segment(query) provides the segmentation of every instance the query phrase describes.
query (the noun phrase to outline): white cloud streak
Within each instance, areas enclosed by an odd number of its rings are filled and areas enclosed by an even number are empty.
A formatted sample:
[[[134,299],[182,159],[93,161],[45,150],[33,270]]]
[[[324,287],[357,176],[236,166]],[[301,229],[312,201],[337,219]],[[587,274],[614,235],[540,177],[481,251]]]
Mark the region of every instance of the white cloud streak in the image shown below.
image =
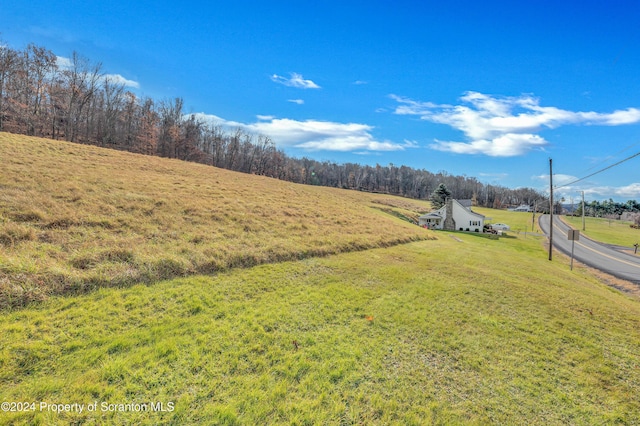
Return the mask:
[[[276,118],[272,116],[258,116],[258,122],[248,124],[226,120],[217,116],[201,113],[197,113],[195,118],[231,129],[240,128],[252,133],[267,135],[273,139],[280,148],[292,147],[310,151],[318,151],[322,150],[346,152],[361,151],[399,151],[419,146],[413,141],[403,141],[403,143],[396,143],[386,140],[377,140],[372,134],[373,127],[369,125],[356,123],[342,123],[314,120],[301,121],[285,118]]]
[[[289,99],[288,102],[294,103],[299,105],[303,105],[304,104],[304,100],[302,99]]]
[[[529,95],[524,95],[517,97],[498,97],[475,92],[466,92],[460,99],[462,105],[451,105],[417,101],[407,98],[394,95],[389,96],[400,104],[395,108],[395,114],[419,116],[423,120],[446,125],[463,132],[468,141],[435,141],[430,147],[436,150],[465,154],[479,154],[497,157],[506,157],[522,155],[534,149],[543,149],[549,143],[537,133],[545,129],[552,129],[565,125],[596,125],[613,126],[640,123],[640,109],[630,108],[609,113],[585,112],[575,112],[552,107],[545,107],[540,105],[539,99]]]
[[[103,79],[109,79],[110,83],[121,84],[124,86],[138,89],[140,88],[140,84],[136,81],[130,80],[125,78],[119,74],[107,74],[103,75]]]
[[[563,174],[554,174],[554,187],[558,187],[554,191],[554,197],[559,198],[564,197],[567,201],[572,198],[575,199],[579,198],[579,194],[583,191],[587,199],[597,199],[602,200],[611,198],[640,200],[640,183],[632,183],[621,186],[596,185],[592,182],[580,182],[572,185],[562,186],[579,179],[576,176]],[[548,192],[549,174],[544,174],[532,177],[532,179],[540,183],[539,189],[544,192]]]
[[[290,73],[290,78],[288,78],[274,74],[271,76],[271,80],[275,82],[286,86],[303,89],[320,89],[320,86],[311,80],[304,79],[302,75],[297,73]]]
[[[580,191],[584,191],[586,199],[596,199],[603,200],[611,198],[622,200],[627,200],[631,199],[638,200],[640,199],[640,183],[631,183],[627,185],[616,187],[612,186],[568,187],[562,188],[557,191],[554,191],[554,196],[558,195],[563,196],[568,200],[570,197],[577,198]]]

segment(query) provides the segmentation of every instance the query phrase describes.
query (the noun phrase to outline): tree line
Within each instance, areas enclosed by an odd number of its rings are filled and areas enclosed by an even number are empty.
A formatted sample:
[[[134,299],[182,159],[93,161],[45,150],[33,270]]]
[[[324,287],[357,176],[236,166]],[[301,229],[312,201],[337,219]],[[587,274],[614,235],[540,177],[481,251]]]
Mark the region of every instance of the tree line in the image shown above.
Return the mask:
[[[250,133],[240,128],[229,130],[218,124],[206,122],[184,112],[183,98],[159,101],[148,97],[140,97],[128,90],[124,83],[104,73],[100,63],[94,63],[74,52],[67,64],[61,66],[56,55],[46,48],[30,44],[22,50],[15,50],[0,42],[0,131],[37,136],[201,163],[236,171],[266,176],[298,183],[384,193],[427,200],[439,184],[444,184],[456,199],[475,199],[476,205],[499,208],[511,205],[531,204],[546,197],[532,188],[511,189],[501,186],[481,183],[474,177],[452,175],[442,171],[436,173],[392,164],[375,166],[314,160],[309,158],[293,158],[284,153],[269,136]]]
[[[618,218],[625,213],[640,213],[640,203],[634,200],[629,200],[624,203],[616,202],[610,198],[610,200],[585,202],[584,208],[585,216],[608,218]],[[574,214],[578,216],[582,215],[582,205],[580,202]]]

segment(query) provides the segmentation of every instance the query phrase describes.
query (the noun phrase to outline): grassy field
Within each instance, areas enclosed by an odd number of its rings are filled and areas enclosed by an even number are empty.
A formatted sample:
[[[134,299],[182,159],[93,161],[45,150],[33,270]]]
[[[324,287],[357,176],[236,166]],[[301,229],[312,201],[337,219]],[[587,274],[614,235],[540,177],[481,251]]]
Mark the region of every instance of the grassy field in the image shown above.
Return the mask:
[[[473,211],[485,215],[488,223],[505,223],[509,225],[511,229],[507,234],[514,235],[518,235],[528,233],[541,234],[542,232],[538,224],[538,219],[541,213],[536,213],[534,218],[533,213],[521,212],[516,212],[505,210],[500,210],[478,207],[473,207]]]
[[[0,172],[0,273],[5,309],[0,311],[0,402],[15,402],[0,409],[0,424],[19,425],[91,424],[362,425],[637,424],[640,414],[640,301],[609,287],[579,264],[571,272],[563,255],[548,262],[542,235],[530,234],[531,214],[474,209],[513,228],[506,237],[495,241],[473,233],[430,232],[410,224],[427,204],[395,197],[302,186],[190,164],[0,133],[0,155],[5,166]],[[16,301],[42,300],[20,308],[7,308]]]
[[[582,231],[582,217],[578,217],[563,215],[560,218],[573,228],[580,230],[582,234],[594,240],[609,244],[623,246],[632,248],[634,243],[640,243],[640,230],[631,228],[632,222],[607,219],[601,218],[585,217],[585,231]],[[511,228],[510,234],[518,234],[528,232],[541,233],[538,223],[539,213],[535,214],[535,222],[532,213],[514,212],[482,208],[478,207],[473,210],[492,218],[493,223],[500,222],[509,224]]]
[[[582,232],[582,217],[562,216],[562,220],[569,224],[574,228],[580,230],[582,234],[592,239],[606,243],[632,248],[634,243],[640,243],[640,230],[629,227],[633,222],[613,220],[599,218],[585,217],[585,230]]]
[[[104,286],[123,286],[200,273],[215,273],[233,268],[377,247],[431,238],[434,234],[409,223],[431,207],[428,203],[383,195],[301,185],[189,163],[0,132],[0,309],[43,299],[52,294],[80,293]]]
[[[53,298],[34,307],[0,315],[0,400],[74,404],[98,404],[98,412],[57,413],[46,408],[24,413],[0,413],[2,424],[190,424],[479,424],[635,424],[640,415],[640,303],[603,285],[579,267],[570,272],[563,262],[548,262],[538,240],[520,237],[491,240],[461,233],[438,233],[439,240],[304,260],[264,265],[207,276],[190,277],[122,289],[104,288],[87,295]],[[171,412],[108,412],[109,404],[142,404],[152,402],[173,403]]]

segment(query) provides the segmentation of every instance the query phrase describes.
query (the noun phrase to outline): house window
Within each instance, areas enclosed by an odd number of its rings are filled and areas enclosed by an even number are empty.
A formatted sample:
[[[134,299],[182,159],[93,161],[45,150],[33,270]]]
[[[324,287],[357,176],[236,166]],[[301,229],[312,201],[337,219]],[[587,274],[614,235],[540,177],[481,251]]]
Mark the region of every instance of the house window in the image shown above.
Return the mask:
[[[470,221],[470,226],[480,226],[480,221]]]

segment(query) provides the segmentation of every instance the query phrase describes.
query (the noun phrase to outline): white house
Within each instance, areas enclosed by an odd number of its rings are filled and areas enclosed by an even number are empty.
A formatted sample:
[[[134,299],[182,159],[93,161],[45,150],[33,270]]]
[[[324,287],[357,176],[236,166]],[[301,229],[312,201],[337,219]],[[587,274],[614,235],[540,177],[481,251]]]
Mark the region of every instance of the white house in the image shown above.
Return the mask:
[[[456,230],[478,232],[482,232],[484,224],[485,216],[471,211],[471,204],[465,200],[460,201],[452,199],[447,199],[445,205],[437,210],[426,214],[419,217],[419,225],[428,227],[433,229]]]

